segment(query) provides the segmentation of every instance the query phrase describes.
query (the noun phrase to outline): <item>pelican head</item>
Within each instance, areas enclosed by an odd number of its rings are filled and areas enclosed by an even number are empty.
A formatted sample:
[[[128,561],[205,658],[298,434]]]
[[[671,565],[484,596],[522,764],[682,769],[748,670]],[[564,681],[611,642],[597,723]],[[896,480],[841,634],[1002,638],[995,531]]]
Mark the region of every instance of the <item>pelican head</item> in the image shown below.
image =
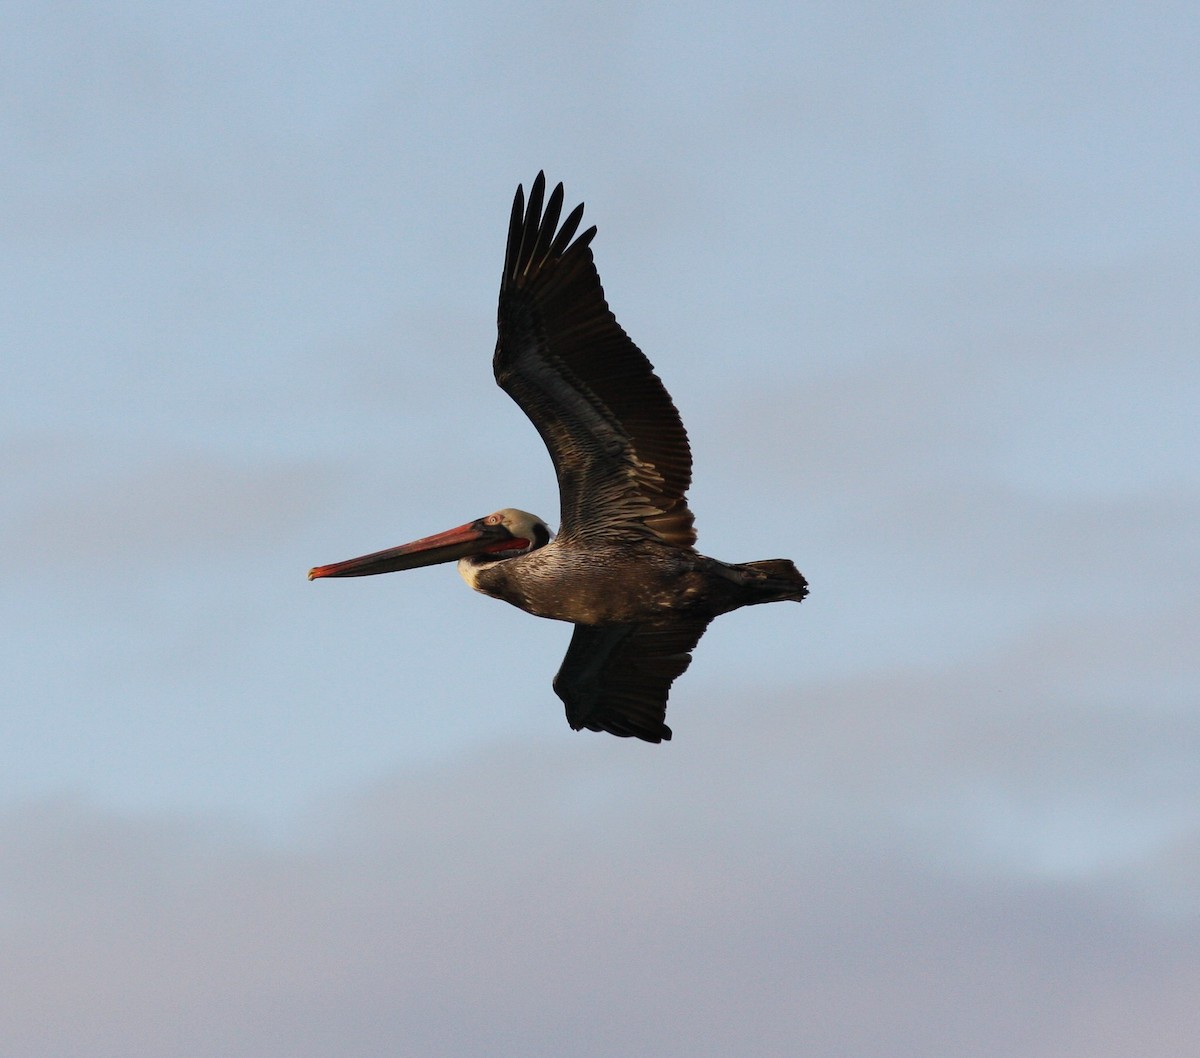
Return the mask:
[[[530,553],[548,543],[553,536],[545,522],[533,514],[512,508],[506,508],[459,527],[397,547],[312,569],[308,579],[365,576],[410,569],[458,560],[460,573],[472,584],[474,579],[468,574],[480,566]]]

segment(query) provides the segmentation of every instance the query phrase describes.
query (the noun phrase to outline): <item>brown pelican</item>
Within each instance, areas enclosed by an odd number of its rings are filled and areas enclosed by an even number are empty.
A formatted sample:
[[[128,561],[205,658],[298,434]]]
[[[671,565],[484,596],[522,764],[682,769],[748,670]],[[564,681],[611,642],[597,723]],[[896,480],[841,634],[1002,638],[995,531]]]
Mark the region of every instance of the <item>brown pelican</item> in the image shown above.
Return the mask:
[[[695,533],[685,494],[691,479],[691,453],[679,414],[649,361],[624,332],[607,306],[590,247],[595,226],[574,238],[584,211],[580,203],[559,227],[564,194],[560,183],[543,206],[545,179],[541,172],[531,186],[527,208],[519,185],[513,204],[499,298],[494,377],[537,427],[555,465],[560,493],[560,527],[556,536],[539,517],[509,507],[454,529],[392,549],[312,569],[309,578],[365,576],[457,560],[459,572],[472,588],[539,616],[574,623],[573,636],[553,687],[564,703],[569,726],[659,742],[672,738],[664,721],[669,687],[690,664],[690,655],[712,618],[746,605],[805,598],[808,584],[790,560],[776,559],[729,565],[694,550]]]

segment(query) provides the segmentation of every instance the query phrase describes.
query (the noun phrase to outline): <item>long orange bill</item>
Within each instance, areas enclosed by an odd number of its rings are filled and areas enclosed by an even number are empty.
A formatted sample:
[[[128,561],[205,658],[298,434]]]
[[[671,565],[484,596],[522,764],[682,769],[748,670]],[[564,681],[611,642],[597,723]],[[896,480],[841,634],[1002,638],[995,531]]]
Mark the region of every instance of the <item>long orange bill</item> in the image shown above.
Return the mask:
[[[511,533],[501,525],[486,525],[482,518],[471,523],[394,548],[311,569],[308,575],[309,580],[322,578],[367,576],[422,567],[452,561],[468,555],[525,545],[524,541],[514,542]]]

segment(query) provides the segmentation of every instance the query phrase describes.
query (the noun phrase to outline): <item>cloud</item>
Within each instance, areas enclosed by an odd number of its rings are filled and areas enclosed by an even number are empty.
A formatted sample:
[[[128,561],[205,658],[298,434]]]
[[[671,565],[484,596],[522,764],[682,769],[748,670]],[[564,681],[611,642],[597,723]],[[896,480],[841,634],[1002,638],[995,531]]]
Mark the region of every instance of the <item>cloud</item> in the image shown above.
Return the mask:
[[[976,770],[977,749],[948,765],[910,748],[936,736],[939,724],[922,723],[901,746],[882,733],[842,716],[842,744],[868,745],[866,758],[846,764],[811,725],[807,744],[784,730],[756,758],[734,761],[717,738],[676,757],[599,740],[502,746],[392,777],[339,802],[327,801],[289,843],[270,843],[221,819],[121,818],[68,799],[14,807],[0,820],[6,897],[0,981],[10,999],[0,1017],[0,1037],[13,1052],[36,1056],[87,1054],[313,1056],[333,1053],[722,1055],[740,1049],[766,1055],[958,1055],[971,1048],[1005,1055],[1125,1055],[1135,1035],[1150,1058],[1184,1053],[1195,1022],[1197,902],[1165,908],[1134,885],[1140,874],[1161,869],[1152,856],[1114,870],[1050,876],[998,861],[986,868],[945,848],[953,833],[904,828],[895,809],[913,793],[888,780],[888,747],[916,771]],[[1195,884],[1195,824],[1165,858]],[[815,773],[788,787],[778,780],[816,765]],[[992,746],[989,767],[1004,771],[1004,750]],[[907,712],[895,696],[877,707]]]

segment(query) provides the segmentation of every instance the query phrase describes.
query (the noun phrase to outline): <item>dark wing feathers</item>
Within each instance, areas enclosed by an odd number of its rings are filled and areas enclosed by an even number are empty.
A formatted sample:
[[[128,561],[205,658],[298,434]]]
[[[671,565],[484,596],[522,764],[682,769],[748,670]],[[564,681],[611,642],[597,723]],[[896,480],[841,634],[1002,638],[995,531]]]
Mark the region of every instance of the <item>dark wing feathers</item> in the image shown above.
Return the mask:
[[[668,692],[673,681],[689,667],[690,655],[709,623],[708,618],[605,626],[577,625],[553,687],[565,705],[568,722],[575,731],[584,728],[657,743],[671,738],[671,729],[664,724]]]
[[[692,516],[684,498],[691,479],[691,453],[679,414],[648,360],[620,327],[607,304],[589,245],[597,230],[592,226],[572,241],[583,216],[582,203],[557,228],[563,202],[563,185],[556,186],[543,208],[545,178],[540,172],[530,189],[528,207],[519,187],[512,210],[498,310],[498,341],[493,365],[498,384],[522,407],[546,443],[558,475],[561,503],[560,538],[583,538],[593,535],[655,536],[675,546],[690,547],[695,539]]]

